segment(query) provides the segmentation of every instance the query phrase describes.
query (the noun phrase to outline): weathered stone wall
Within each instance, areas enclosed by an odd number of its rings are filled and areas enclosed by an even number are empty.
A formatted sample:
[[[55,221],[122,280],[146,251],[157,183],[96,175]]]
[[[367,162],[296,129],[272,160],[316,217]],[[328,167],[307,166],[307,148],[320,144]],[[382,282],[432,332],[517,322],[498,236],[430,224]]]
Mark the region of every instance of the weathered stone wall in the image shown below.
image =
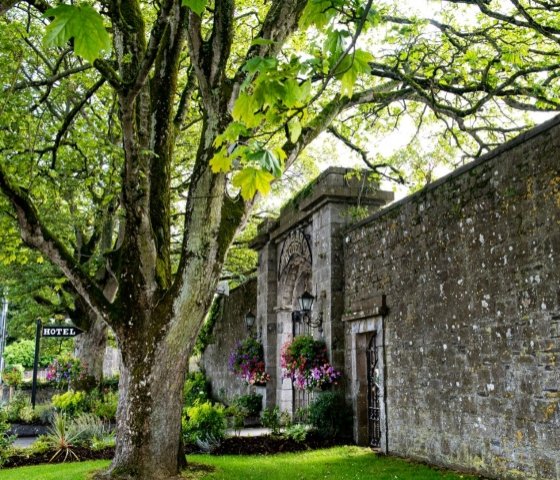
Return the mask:
[[[244,321],[247,311],[256,312],[257,284],[256,280],[252,279],[230,291],[229,296],[223,298],[221,314],[217,320],[211,336],[211,340],[204,351],[201,361],[201,366],[211,383],[213,398],[228,403],[236,396],[247,394],[250,388],[228,371],[228,360],[231,352],[239,341],[247,337],[248,333]]]
[[[385,376],[388,449],[391,453],[441,464],[475,470],[494,478],[560,480],[560,120],[554,119],[432,186],[370,218],[346,233],[344,282],[348,396],[356,395],[361,378],[354,378],[357,361],[351,357],[363,353],[350,348],[360,322],[380,320],[380,295],[386,295],[389,312],[385,317]]]

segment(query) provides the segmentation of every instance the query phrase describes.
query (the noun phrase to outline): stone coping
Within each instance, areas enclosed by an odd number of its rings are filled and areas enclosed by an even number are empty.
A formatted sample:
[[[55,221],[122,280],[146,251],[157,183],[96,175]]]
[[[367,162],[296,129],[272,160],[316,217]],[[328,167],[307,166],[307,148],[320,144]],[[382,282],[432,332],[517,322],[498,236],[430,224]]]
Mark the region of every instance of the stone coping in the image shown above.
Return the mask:
[[[473,161],[453,171],[413,194],[391,204],[359,222],[347,228],[347,232],[353,231],[371,223],[392,211],[395,210],[424,196],[428,193],[436,189],[458,177],[492,160],[506,152],[515,148],[525,143],[534,138],[539,136],[560,125],[560,115],[558,115],[504,143],[498,147]]]

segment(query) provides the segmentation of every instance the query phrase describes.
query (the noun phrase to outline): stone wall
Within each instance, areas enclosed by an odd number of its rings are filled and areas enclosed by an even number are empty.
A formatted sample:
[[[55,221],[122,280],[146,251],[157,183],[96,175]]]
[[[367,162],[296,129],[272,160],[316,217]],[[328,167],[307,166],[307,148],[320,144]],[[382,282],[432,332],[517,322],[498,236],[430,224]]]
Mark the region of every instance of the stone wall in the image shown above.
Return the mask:
[[[384,329],[383,371],[381,375],[386,403],[382,403],[384,445],[390,453],[480,472],[494,478],[560,480],[560,122],[557,118],[509,143],[424,190],[388,208],[348,231],[345,236],[344,303],[343,321],[346,327],[346,371],[348,398],[363,397],[363,333]],[[381,296],[386,295],[387,315],[382,307]]]
[[[221,314],[217,320],[213,331],[211,335],[211,339],[204,352],[201,361],[201,366],[211,383],[212,397],[228,404],[233,397],[249,393],[249,387],[228,371],[228,361],[230,353],[235,347],[237,342],[247,337],[248,333],[244,320],[245,316],[248,311],[256,312],[257,281],[253,279],[230,291],[229,296],[222,297]]]

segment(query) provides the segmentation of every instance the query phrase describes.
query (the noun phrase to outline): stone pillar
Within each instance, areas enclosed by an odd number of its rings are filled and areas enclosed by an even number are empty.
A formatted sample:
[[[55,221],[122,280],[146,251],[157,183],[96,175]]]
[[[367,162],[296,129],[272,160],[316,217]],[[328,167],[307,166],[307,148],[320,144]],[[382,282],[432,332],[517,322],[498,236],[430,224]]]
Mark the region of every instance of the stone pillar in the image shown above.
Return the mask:
[[[277,260],[276,245],[272,242],[268,242],[262,246],[259,252],[258,279],[257,288],[257,332],[260,337],[264,347],[266,370],[269,374],[271,378],[266,387],[266,394],[264,400],[264,407],[268,408],[276,405],[276,393],[278,378],[277,374],[279,354],[277,348],[277,315],[275,310],[277,293]]]

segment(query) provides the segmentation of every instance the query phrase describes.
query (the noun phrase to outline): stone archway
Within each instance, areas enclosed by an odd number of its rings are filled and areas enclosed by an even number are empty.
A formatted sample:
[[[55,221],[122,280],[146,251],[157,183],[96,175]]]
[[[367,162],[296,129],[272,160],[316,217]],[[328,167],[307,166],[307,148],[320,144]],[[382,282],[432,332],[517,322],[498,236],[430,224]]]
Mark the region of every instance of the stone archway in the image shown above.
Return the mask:
[[[278,353],[284,344],[296,335],[306,333],[292,322],[292,311],[299,309],[298,298],[306,291],[312,291],[312,254],[308,236],[302,228],[290,232],[282,244],[278,267],[278,300],[277,319],[279,327],[277,342]],[[277,397],[281,410],[294,413],[296,409],[307,401],[298,392],[294,392],[290,381],[278,378]]]
[[[278,274],[278,280],[279,286],[278,291],[279,297],[279,301],[278,305],[284,308],[297,308],[297,298],[306,290],[311,290],[312,254],[308,236],[301,228],[290,232],[284,241],[279,259]]]

